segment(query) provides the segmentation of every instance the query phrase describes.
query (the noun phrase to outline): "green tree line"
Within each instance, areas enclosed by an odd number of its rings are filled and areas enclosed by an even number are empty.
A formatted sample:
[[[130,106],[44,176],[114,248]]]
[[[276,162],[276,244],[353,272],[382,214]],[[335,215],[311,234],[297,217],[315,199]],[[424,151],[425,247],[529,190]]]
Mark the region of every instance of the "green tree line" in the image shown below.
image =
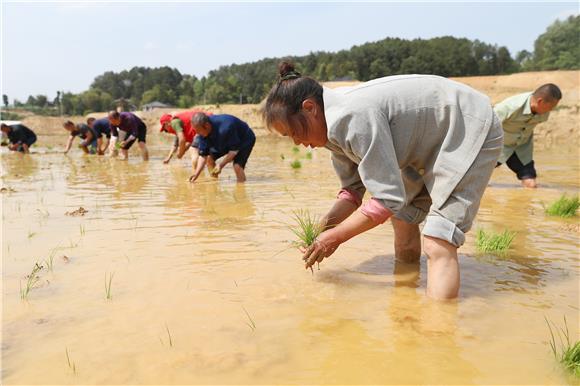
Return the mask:
[[[116,100],[124,100],[137,107],[156,100],[182,109],[196,104],[219,103],[260,103],[276,79],[277,65],[281,59],[290,59],[301,72],[321,81],[346,80],[357,80],[364,81],[383,76],[412,73],[435,74],[447,77],[507,74],[522,71],[568,69],[580,69],[580,16],[571,16],[563,21],[557,20],[542,34],[535,41],[533,54],[524,50],[516,54],[513,59],[507,47],[488,44],[477,40],[447,36],[428,39],[409,40],[393,38],[367,43],[336,52],[312,52],[307,55],[282,58],[266,58],[255,62],[222,66],[201,78],[181,73],[176,69],[168,67],[155,68],[137,67],[117,73],[110,71],[96,77],[88,90],[79,94],[60,93],[51,101],[44,95],[30,96],[25,104],[14,100],[14,107],[22,106],[55,114],[84,114],[94,111],[105,111],[113,108]],[[3,100],[7,106],[7,97]]]

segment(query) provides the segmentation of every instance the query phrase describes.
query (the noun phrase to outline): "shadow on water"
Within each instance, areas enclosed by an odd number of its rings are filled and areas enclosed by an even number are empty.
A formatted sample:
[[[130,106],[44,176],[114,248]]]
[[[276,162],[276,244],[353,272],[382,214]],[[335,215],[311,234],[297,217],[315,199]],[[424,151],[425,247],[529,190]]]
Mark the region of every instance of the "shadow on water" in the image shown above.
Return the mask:
[[[460,255],[461,286],[460,298],[481,297],[488,298],[505,293],[514,293],[534,295],[542,295],[546,286],[559,280],[571,280],[570,274],[556,263],[545,259],[523,256],[515,254],[500,256],[496,256],[488,254],[477,254],[473,255]],[[318,280],[341,286],[365,286],[371,288],[388,288],[405,287],[417,290],[416,293],[422,295],[426,289],[427,265],[426,257],[422,255],[419,263],[405,263],[396,261],[393,255],[377,255],[349,269],[340,270],[323,268],[319,271],[314,270]]]

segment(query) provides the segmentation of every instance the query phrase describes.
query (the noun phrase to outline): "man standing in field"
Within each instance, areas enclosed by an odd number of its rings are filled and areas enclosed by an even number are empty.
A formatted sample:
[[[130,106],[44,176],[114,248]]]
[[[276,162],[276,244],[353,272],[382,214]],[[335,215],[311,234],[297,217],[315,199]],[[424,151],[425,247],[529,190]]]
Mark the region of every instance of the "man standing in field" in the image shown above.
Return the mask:
[[[165,164],[169,163],[174,154],[177,152],[177,158],[181,159],[187,150],[191,147],[192,149],[191,161],[192,169],[194,173],[199,156],[199,139],[200,139],[192,125],[191,119],[196,113],[201,112],[209,116],[211,113],[200,110],[192,110],[174,114],[165,114],[160,117],[160,131],[169,133],[174,135],[175,137],[174,143],[168,155],[163,161]]]
[[[502,153],[499,158],[497,166],[506,163],[509,168],[514,171],[524,187],[531,188],[537,188],[536,179],[537,175],[533,159],[533,130],[537,124],[547,121],[549,117],[549,112],[555,108],[562,97],[561,91],[556,85],[549,83],[541,86],[533,92],[528,92],[513,96],[495,105],[494,110],[501,120],[504,131],[504,145]]]
[[[21,124],[8,125],[2,122],[0,130],[8,137],[10,144],[8,147],[11,151],[18,151],[24,153],[29,153],[29,149],[32,144],[36,142],[37,138],[35,133],[27,127]]]
[[[192,118],[192,126],[200,136],[199,153],[201,160],[197,165],[195,172],[190,178],[190,182],[194,182],[198,178],[206,163],[206,161],[213,177],[217,177],[228,163],[233,162],[233,166],[238,183],[245,182],[246,178],[244,170],[248,159],[252,151],[256,139],[254,133],[246,123],[236,117],[226,114],[215,115],[209,116],[204,113],[197,113]],[[222,158],[221,162],[217,163],[219,158]]]
[[[111,111],[108,115],[108,119],[110,124],[112,139],[109,146],[110,154],[114,154],[115,147],[119,136],[119,129],[127,134],[125,139],[120,141],[120,148],[123,160],[128,160],[128,149],[137,141],[140,149],[143,160],[148,161],[148,151],[146,145],[146,125],[141,119],[134,114],[129,112],[123,112]]]

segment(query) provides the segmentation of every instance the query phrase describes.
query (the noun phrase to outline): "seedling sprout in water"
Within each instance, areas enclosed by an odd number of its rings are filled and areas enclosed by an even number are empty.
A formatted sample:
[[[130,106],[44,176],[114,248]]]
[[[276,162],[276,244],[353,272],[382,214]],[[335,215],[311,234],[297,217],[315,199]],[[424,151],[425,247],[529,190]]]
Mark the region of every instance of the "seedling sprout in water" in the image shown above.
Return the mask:
[[[24,289],[21,282],[20,287],[20,291],[21,299],[23,300],[27,299],[28,296],[33,287],[37,284],[40,279],[37,275],[38,272],[43,269],[43,266],[42,266],[37,263],[36,262],[30,274],[26,277],[27,279]]]
[[[112,280],[114,273],[110,273],[108,276],[106,273],[105,278],[105,290],[106,298],[107,300],[111,300],[112,298],[111,288]]]
[[[290,165],[293,169],[297,169],[301,168],[302,165],[300,161],[298,160],[294,160]]]
[[[563,218],[567,218],[575,216],[577,210],[580,206],[580,200],[578,196],[572,198],[568,198],[565,193],[557,200],[549,205],[544,211],[549,215],[554,216],[558,216]]]
[[[580,379],[580,341],[576,341],[575,343],[571,343],[566,319],[564,316],[564,327],[560,327],[559,330],[554,324],[554,329],[551,328],[554,323],[551,323],[546,317],[545,319],[548,326],[551,338],[549,342],[551,349],[556,360],[571,374],[577,379]],[[558,349],[558,345],[556,341],[554,331],[555,331],[558,336],[560,344]]]
[[[512,242],[515,237],[516,233],[511,231],[505,230],[501,233],[487,232],[482,229],[478,229],[476,236],[476,245],[477,249],[481,252],[494,252],[505,253],[509,248]]]

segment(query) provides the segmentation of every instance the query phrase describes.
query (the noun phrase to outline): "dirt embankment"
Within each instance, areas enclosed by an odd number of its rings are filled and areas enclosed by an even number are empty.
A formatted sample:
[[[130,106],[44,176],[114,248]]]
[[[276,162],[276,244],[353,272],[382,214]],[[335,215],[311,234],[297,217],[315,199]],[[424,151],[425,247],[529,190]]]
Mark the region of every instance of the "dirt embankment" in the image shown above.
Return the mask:
[[[560,87],[563,93],[563,98],[556,110],[552,112],[549,121],[538,126],[535,132],[535,142],[539,145],[562,141],[578,143],[580,138],[580,71],[547,71],[543,72],[533,72],[496,76],[487,76],[452,78],[457,81],[464,83],[488,95],[494,104],[510,96],[520,93],[533,90],[544,83],[555,83]],[[217,114],[222,113],[232,114],[247,122],[260,135],[267,134],[259,112],[259,105],[212,105],[194,106]],[[65,118],[55,117],[45,117],[30,115],[23,119],[23,123],[43,135],[62,135],[62,123]],[[159,109],[149,112],[135,112],[144,119],[151,133],[157,133],[159,126],[159,117],[166,112],[177,112],[185,109]],[[325,86],[332,87],[351,86],[360,82],[327,82]],[[78,122],[84,121],[87,117],[74,116],[66,118]],[[89,115],[98,118],[103,117],[106,113],[94,113]]]

